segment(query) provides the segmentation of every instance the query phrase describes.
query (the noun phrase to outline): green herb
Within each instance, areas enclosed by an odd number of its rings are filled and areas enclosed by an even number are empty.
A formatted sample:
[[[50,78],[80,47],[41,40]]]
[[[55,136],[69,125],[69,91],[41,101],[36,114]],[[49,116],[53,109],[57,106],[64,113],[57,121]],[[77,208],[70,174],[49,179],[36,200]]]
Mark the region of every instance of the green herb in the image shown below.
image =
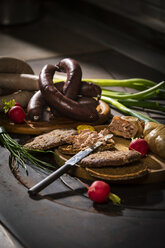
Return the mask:
[[[87,79],[82,79],[82,82],[85,81],[91,82],[96,84],[102,88],[102,96],[106,96],[111,98],[115,98],[117,100],[126,104],[127,107],[128,106],[132,106],[128,103],[124,101],[127,100],[137,100],[136,102],[134,101],[134,106],[158,110],[163,111],[164,111],[164,107],[160,106],[159,108],[157,104],[156,104],[154,109],[154,104],[148,105],[150,104],[146,102],[146,106],[144,100],[149,99],[153,99],[158,97],[164,99],[165,97],[165,86],[164,82],[162,82],[158,84],[150,80],[145,79],[141,78],[124,79],[120,80],[116,79],[89,79],[85,78]],[[107,87],[114,87],[112,86],[119,87],[125,87],[134,89],[140,91],[132,94],[124,92],[115,91],[108,89],[104,88]],[[61,77],[58,79],[54,79],[54,83],[61,82],[59,81],[65,80],[66,77]],[[141,107],[140,103],[138,103],[139,99],[141,102]]]
[[[128,98],[135,99],[142,99],[146,97],[147,95],[152,93],[152,96],[154,96],[158,94],[160,92],[156,90],[159,88],[160,88],[160,87],[165,85],[165,81],[163,81],[159,83],[160,84],[155,85],[152,87],[143,91],[135,93],[129,94],[120,94],[122,95],[118,94],[112,93],[108,90],[102,90],[102,95],[111,97],[121,99],[130,99]]]
[[[157,122],[157,121],[151,118],[136,111],[128,108],[122,104],[120,103],[115,99],[109,97],[103,96],[101,96],[101,100],[102,100],[113,105],[114,106],[119,110],[124,113],[138,118],[144,122],[149,121],[158,123]]]
[[[141,107],[143,108],[156,110],[160,111],[165,112],[165,106],[164,106],[158,102],[156,101],[146,101],[142,100],[128,99],[119,99],[119,102],[128,107],[130,106],[133,107]]]
[[[120,80],[116,79],[84,79],[81,81],[86,81],[94,83],[100,86],[101,87],[111,87],[115,86],[120,87],[126,87],[135,89],[140,90],[144,90],[151,87],[155,86],[156,84],[155,82],[145,79],[138,78],[134,78],[132,79],[124,79]]]
[[[39,168],[46,169],[54,169],[54,166],[46,162],[40,160],[35,157],[31,154],[28,152],[31,150],[27,149],[26,149],[19,144],[13,139],[10,136],[5,130],[3,127],[0,127],[0,141],[3,146],[8,149],[8,150],[15,161],[17,166],[19,166],[19,164],[24,168],[27,174],[28,174],[26,163],[27,160],[31,162],[31,163]]]
[[[81,82],[86,81],[97,84],[98,85],[102,88],[103,87],[111,87],[115,86],[120,87],[126,87],[135,89],[140,90],[144,90],[148,88],[152,87],[156,85],[156,83],[150,80],[140,78],[126,79],[118,80],[120,79],[89,79],[85,78],[81,80],[83,81]],[[65,81],[66,77],[61,77],[58,79],[56,78],[52,81],[55,83],[62,82],[60,81]]]
[[[165,82],[163,81],[158,84],[156,84],[152,87],[139,92],[130,94],[126,93],[113,92],[108,90],[103,89],[101,99],[116,107],[119,110],[124,113],[129,115],[134,116],[145,122],[146,121],[148,121],[157,122],[157,121],[145,115],[138,112],[127,107],[125,106],[130,106],[147,108],[156,110],[165,111],[165,107],[164,106],[160,106],[158,102],[149,102],[143,101],[152,97],[152,98],[160,93],[160,87],[162,90],[163,86],[164,88]]]
[[[13,99],[7,102],[4,98],[2,101],[4,105],[4,107],[3,108],[5,113],[7,113],[14,105],[15,107],[15,100]]]

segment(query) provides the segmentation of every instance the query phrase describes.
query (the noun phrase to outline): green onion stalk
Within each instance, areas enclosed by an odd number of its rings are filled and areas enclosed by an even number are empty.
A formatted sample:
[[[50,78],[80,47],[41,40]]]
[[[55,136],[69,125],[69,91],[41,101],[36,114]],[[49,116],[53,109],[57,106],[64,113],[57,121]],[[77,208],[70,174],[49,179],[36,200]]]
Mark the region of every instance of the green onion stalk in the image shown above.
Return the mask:
[[[147,120],[154,122],[158,122],[157,121],[145,115],[133,110],[128,108],[129,106],[134,107],[140,107],[162,111],[164,112],[165,106],[161,106],[157,101],[153,102],[148,102],[145,100],[152,99],[156,99],[156,97],[160,97],[164,98],[165,96],[165,82],[163,81],[159,83],[158,84],[150,80],[139,78],[135,78],[131,79],[126,79],[122,80],[114,79],[82,79],[82,83],[83,81],[87,81],[93,83],[94,83],[102,88],[102,90],[101,99],[106,102],[114,106],[120,111],[126,114],[138,117],[140,119],[145,122]],[[107,89],[104,88],[106,87],[125,87],[134,89],[139,91],[135,93],[130,93],[115,91]],[[60,77],[60,79],[54,79],[54,83],[58,82],[66,79]]]
[[[102,88],[103,87],[114,87],[112,86],[121,87],[126,87],[135,89],[140,90],[144,90],[148,88],[152,87],[156,85],[156,83],[150,80],[140,78],[126,79],[118,80],[120,79],[97,79],[85,78],[81,80],[83,81],[81,82],[86,81],[97,84],[99,86]],[[66,77],[61,77],[61,76],[58,78],[54,78],[53,82],[56,83],[63,81],[65,81]]]
[[[118,101],[124,105],[128,107],[130,106],[131,107],[141,107],[143,108],[155,110],[165,112],[165,106],[163,106],[163,105],[156,101],[146,101],[142,100],[128,99],[119,99]]]
[[[102,89],[102,95],[109,96],[113,98],[116,98],[121,100],[121,101],[125,100],[126,101],[132,99],[132,100],[136,100],[137,97],[139,99],[137,100],[141,100],[144,99],[144,96],[142,94],[136,95],[134,96],[135,93],[129,94],[131,93],[123,92],[118,91],[120,92],[115,91]],[[145,94],[145,98],[146,99],[151,99],[151,98],[159,96],[160,90],[161,89],[157,89],[154,91],[152,91]],[[121,96],[126,96],[124,97],[119,97]],[[132,96],[133,94],[133,98]]]
[[[27,149],[22,146],[19,144],[13,139],[11,137],[1,125],[0,130],[0,142],[10,153],[15,162],[15,166],[19,166],[19,164],[24,168],[27,174],[28,174],[26,163],[27,160],[37,167],[45,170],[46,169],[51,170],[49,169],[54,169],[54,166],[46,162],[42,161],[30,154],[31,153],[29,152],[34,150]]]
[[[160,87],[165,85],[165,81],[160,82],[159,84],[155,85],[152,87],[143,91],[135,93],[127,94],[123,95],[115,94],[115,92],[111,93],[111,92],[108,91],[110,90],[102,90],[102,95],[107,96],[114,98],[123,99],[130,99],[128,98],[135,99],[142,99],[147,97],[145,96],[151,95],[149,96],[154,96],[158,94],[160,92],[156,90],[159,88],[160,88]]]
[[[157,84],[154,82],[146,79],[138,78],[134,78],[132,79],[121,79],[123,80],[115,79],[84,79],[81,81],[86,81],[94,83],[100,86],[101,87],[114,87],[112,86],[121,87],[126,87],[135,89],[140,90],[144,90],[151,87],[155,86]]]
[[[152,97],[158,94],[159,92],[159,90],[157,90],[165,85],[165,81],[163,81],[156,85],[155,85],[152,87],[143,91],[132,94],[117,94],[110,92],[107,90],[103,90],[102,93],[101,99],[116,107],[119,111],[121,111],[126,114],[133,116],[134,116],[145,122],[146,121],[157,122],[157,121],[138,112],[128,108],[128,107],[124,106],[126,105],[129,106],[137,106],[155,109],[163,110],[164,110],[164,107],[162,108],[155,103],[147,103],[145,105],[145,101],[138,101],[141,100],[146,99],[152,96]],[[155,108],[153,108],[154,104],[155,104]],[[124,105],[122,103],[124,103],[126,104]]]
[[[97,84],[99,86],[103,89],[106,87],[124,87],[131,88],[136,90],[141,91],[148,89],[156,85],[157,85],[157,83],[153,81],[141,78],[123,79],[97,79],[87,78],[83,78],[81,82],[86,81]],[[59,79],[58,77],[54,78],[53,82],[56,83],[63,81],[65,81],[66,77],[62,76],[59,76]],[[165,97],[165,86],[163,89],[159,89],[159,96],[163,98]]]
[[[101,96],[101,100],[102,100],[112,105],[118,109],[120,111],[126,114],[136,117],[144,122],[148,121],[153,122],[159,123],[157,121],[138,112],[128,108],[127,107],[120,103],[115,99],[109,97],[103,96]]]
[[[99,86],[103,89],[106,87],[125,87],[134,89],[139,91],[143,91],[151,88],[152,87],[157,85],[157,83],[150,80],[139,78],[134,78],[132,79],[124,79],[120,80],[116,79],[84,79],[81,81],[86,81],[97,84]],[[164,100],[165,96],[165,85],[163,88],[159,88],[159,97],[163,98]],[[152,94],[151,97],[153,96]],[[118,93],[117,91],[116,93]]]

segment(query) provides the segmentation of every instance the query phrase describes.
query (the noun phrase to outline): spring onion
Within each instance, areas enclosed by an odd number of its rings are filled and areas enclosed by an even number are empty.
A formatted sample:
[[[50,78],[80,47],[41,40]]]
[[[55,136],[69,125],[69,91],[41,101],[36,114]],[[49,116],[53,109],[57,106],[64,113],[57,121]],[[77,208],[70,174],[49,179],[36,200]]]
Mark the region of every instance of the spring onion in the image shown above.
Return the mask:
[[[120,103],[115,99],[109,97],[103,96],[101,96],[101,100],[102,100],[108,103],[113,105],[114,106],[120,111],[126,114],[136,117],[144,122],[149,121],[158,123],[157,122],[157,121],[149,117],[138,112],[128,108],[122,104]]]
[[[153,93],[153,96],[157,95],[159,92],[160,91],[155,91],[160,87],[165,85],[165,81],[160,82],[159,84],[155,85],[152,87],[143,91],[135,93],[122,95],[117,94],[109,92],[109,90],[102,90],[102,95],[120,99],[130,99],[128,98],[134,99],[145,98],[146,95]]]
[[[144,89],[152,87],[156,85],[156,83],[152,81],[145,79],[138,78],[135,78],[131,79],[124,79],[120,80],[116,79],[84,79],[81,81],[86,81],[94,83],[100,86],[101,87],[111,87],[115,86],[122,87],[126,87],[135,89],[140,90],[144,90]]]
[[[163,99],[165,98],[165,82],[163,81],[157,84],[157,83],[150,80],[145,79],[141,78],[123,79],[120,80],[116,79],[88,79],[86,78],[81,80],[83,81],[87,81],[93,83],[94,83],[102,88],[102,92],[101,99],[116,107],[119,111],[121,111],[126,114],[135,116],[144,121],[148,120],[153,122],[157,122],[158,121],[152,119],[145,115],[133,110],[128,108],[129,106],[132,107],[140,107],[144,108],[157,110],[162,111],[164,112],[165,106],[161,105],[159,105],[158,101],[152,102],[145,101],[147,100],[160,98]],[[138,91],[139,92],[134,93],[130,93],[115,91],[108,89],[104,88],[107,87],[125,87],[134,89]],[[58,79],[54,79],[54,83],[64,80],[65,80],[65,77],[61,77]]]
[[[165,112],[165,106],[164,106],[157,101],[146,101],[142,100],[128,99],[119,99],[118,101],[124,105],[128,107],[130,106],[131,107],[140,107],[148,109],[156,110],[160,111]]]
[[[152,87],[156,85],[156,83],[150,80],[140,78],[124,79],[118,80],[120,79],[97,79],[85,78],[81,80],[83,81],[81,82],[85,81],[89,81],[88,82],[94,83],[101,87],[111,87],[115,86],[120,87],[126,87],[135,89],[140,90],[144,90],[144,89]],[[63,81],[65,81],[66,77],[64,76],[60,76],[58,75],[57,77],[53,79],[53,82],[56,83]]]

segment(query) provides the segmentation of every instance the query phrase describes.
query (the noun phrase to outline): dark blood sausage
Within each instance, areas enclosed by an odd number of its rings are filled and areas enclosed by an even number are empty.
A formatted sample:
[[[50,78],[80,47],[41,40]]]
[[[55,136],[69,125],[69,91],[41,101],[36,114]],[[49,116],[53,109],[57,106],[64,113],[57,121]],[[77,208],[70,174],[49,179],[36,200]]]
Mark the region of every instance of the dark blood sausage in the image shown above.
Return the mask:
[[[80,66],[77,61],[74,60],[69,58],[66,58],[62,60],[56,65],[57,67],[59,72],[63,72],[67,73],[67,78],[65,84],[64,82],[63,90],[63,94],[67,97],[74,100],[77,98],[77,95],[83,95],[89,97],[96,97],[100,98],[101,94],[101,88],[95,84],[93,84],[89,82],[83,82],[83,87],[81,87],[82,83],[81,82],[82,75],[82,71]]]
[[[83,81],[80,86],[79,97],[78,95],[77,101],[82,104],[91,104],[91,103],[96,105],[97,108],[98,103],[99,102],[92,98],[95,97],[97,97],[98,101],[99,100],[101,93],[101,88],[98,86],[94,84],[89,82]],[[42,95],[40,90],[33,95],[29,102],[27,109],[27,115],[28,119],[35,121],[38,121],[43,119],[43,111],[47,104]],[[58,91],[63,92],[63,87],[65,83],[66,82],[59,82],[54,84],[54,87],[56,87]],[[55,109],[51,108],[51,110],[54,116],[59,116],[59,114]]]
[[[85,104],[92,104],[96,106],[97,108],[98,103],[99,102],[92,98],[96,96],[98,101],[101,95],[101,88],[95,84],[88,82],[85,81],[81,82],[81,78],[82,74],[81,69],[79,65],[75,60],[71,59],[64,59],[56,66],[55,66],[57,71],[66,72],[67,74],[67,78],[66,82],[61,82],[54,84],[54,87],[56,87],[58,91],[65,95],[65,93],[67,97],[77,101],[78,103]],[[32,97],[28,105],[27,112],[27,116],[29,119],[34,121],[45,120],[45,116],[48,116],[46,109],[47,105],[48,105],[46,101],[44,99],[40,91],[39,91]],[[56,109],[50,106],[51,111],[55,117],[60,115]]]
[[[88,97],[97,97],[98,99],[99,100],[101,96],[101,88],[97,85],[93,83],[85,81],[84,81],[81,83],[80,92],[79,91],[80,95]]]
[[[74,60],[69,58],[65,58],[59,62],[56,67],[57,67],[59,72],[63,72],[67,73],[67,78],[65,83],[63,87],[63,94],[67,97],[74,100],[76,99],[79,92],[81,81],[82,75],[82,71],[80,66],[77,61]]]
[[[43,114],[43,110],[44,108],[47,104],[42,95],[40,90],[38,91],[33,95],[28,104],[27,109],[27,118],[34,121],[38,121],[42,119]]]
[[[29,120],[36,121],[43,121],[50,118],[52,118],[51,116],[53,113],[53,116],[59,116],[59,114],[55,109],[51,108],[50,107],[51,111],[49,115],[49,118],[48,118],[48,111],[46,111],[46,108],[49,106],[42,95],[41,91],[39,90],[32,96],[28,104],[27,109],[27,117]]]
[[[80,87],[78,95],[81,95],[87,97],[98,97],[96,98],[100,99],[101,93],[101,88],[97,85],[87,81],[82,81],[80,85]],[[57,82],[59,83],[55,83],[54,85],[62,94],[63,90],[63,89],[65,82]]]
[[[42,70],[39,76],[39,84],[41,92],[45,100],[49,105],[51,107],[58,111],[60,114],[69,118],[82,121],[86,121],[90,122],[95,121],[98,119],[98,115],[95,104],[81,104],[69,98],[61,93],[54,85],[52,80],[53,80],[54,73],[58,70],[57,66],[50,65],[46,65]]]
[[[96,106],[95,107],[96,109],[99,103],[97,99],[96,101],[95,99],[90,97],[78,96],[77,101],[79,104],[89,104],[87,105],[91,104]]]

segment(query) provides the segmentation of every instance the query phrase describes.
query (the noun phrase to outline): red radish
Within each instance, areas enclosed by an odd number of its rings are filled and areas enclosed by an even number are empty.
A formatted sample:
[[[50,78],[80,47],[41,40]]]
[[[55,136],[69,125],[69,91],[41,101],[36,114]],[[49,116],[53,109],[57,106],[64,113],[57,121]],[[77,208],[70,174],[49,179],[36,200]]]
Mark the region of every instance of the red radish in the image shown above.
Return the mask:
[[[88,194],[89,198],[95,202],[99,203],[103,203],[107,201],[110,193],[110,186],[106,183],[102,181],[94,181],[88,189]]]
[[[20,104],[13,99],[8,102],[5,100],[3,100],[4,106],[4,112],[9,114],[10,119],[11,119],[16,123],[22,123],[26,120],[25,119],[26,116],[24,111]]]
[[[9,111],[8,113],[10,118],[15,122],[13,123],[23,123],[25,120],[25,116],[26,116],[24,111],[22,107],[20,106],[13,106]]]
[[[111,192],[111,188],[110,188],[109,184],[108,184],[103,181],[94,181],[89,188],[89,186],[88,186],[80,180],[79,180],[88,190],[88,195],[91,200],[98,203],[104,203],[110,199],[113,203],[115,205],[120,205],[121,201],[120,197],[119,197],[115,194]]]
[[[143,157],[147,154],[148,150],[148,144],[144,139],[140,139],[140,138],[138,139],[134,139],[129,145],[129,150],[135,150],[141,153],[142,158]]]

